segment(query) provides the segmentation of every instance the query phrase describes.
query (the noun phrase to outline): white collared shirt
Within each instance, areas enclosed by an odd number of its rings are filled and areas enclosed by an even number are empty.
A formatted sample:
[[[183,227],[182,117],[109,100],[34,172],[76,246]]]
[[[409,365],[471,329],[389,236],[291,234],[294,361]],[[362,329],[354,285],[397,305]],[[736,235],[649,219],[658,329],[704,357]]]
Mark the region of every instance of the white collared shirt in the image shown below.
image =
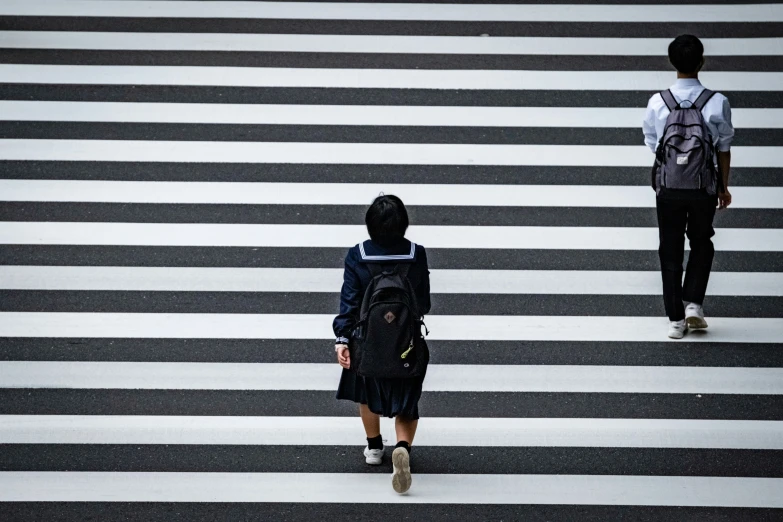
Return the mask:
[[[712,139],[718,151],[729,151],[734,134],[734,130],[731,120],[731,109],[727,98],[718,92],[704,106],[702,113]],[[648,104],[643,125],[643,130],[645,137],[645,143],[654,153],[663,134],[666,120],[670,112],[660,94],[660,92],[651,97]],[[679,79],[670,89],[675,99],[679,102],[686,100],[694,102],[704,88],[698,79]]]

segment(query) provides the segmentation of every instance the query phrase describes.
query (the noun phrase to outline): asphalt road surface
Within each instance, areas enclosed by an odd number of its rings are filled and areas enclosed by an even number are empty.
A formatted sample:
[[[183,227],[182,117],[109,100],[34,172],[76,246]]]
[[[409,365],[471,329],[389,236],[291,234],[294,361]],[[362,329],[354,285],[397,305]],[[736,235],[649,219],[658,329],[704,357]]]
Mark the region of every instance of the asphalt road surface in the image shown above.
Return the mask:
[[[0,520],[536,520],[563,521],[653,520],[783,520],[783,473],[783,4],[736,2],[507,3],[379,2],[83,1],[5,0],[0,3]],[[413,488],[399,497],[390,487],[391,462],[369,468],[361,454],[365,439],[354,405],[333,399],[339,373],[332,348],[331,317],[336,313],[345,251],[364,238],[364,208],[381,192],[400,195],[410,208],[410,238],[429,248],[434,308],[429,319],[432,359],[421,404],[422,419],[412,455]],[[665,55],[669,40],[682,32],[702,36],[708,57],[702,81],[730,98],[736,130],[731,185],[735,204],[716,216],[716,255],[705,307],[710,328],[676,343],[667,339],[658,268],[654,194],[647,185],[652,156],[642,143],[641,122],[648,97],[676,79]],[[383,422],[387,446],[396,443],[391,422]]]

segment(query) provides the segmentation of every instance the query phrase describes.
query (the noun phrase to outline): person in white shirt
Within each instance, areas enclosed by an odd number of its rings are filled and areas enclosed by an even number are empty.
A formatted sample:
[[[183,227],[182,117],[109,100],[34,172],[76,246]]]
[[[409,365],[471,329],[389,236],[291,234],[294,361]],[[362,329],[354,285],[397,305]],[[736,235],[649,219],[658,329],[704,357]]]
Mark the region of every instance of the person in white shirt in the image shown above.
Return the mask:
[[[731,203],[731,195],[728,189],[730,165],[730,146],[734,135],[729,102],[723,94],[715,93],[704,105],[701,112],[716,154],[718,180],[716,189],[671,189],[656,185],[655,176],[652,183],[657,193],[656,202],[660,240],[659,253],[662,274],[664,305],[670,321],[668,337],[678,339],[683,338],[689,327],[695,329],[708,327],[704,317],[703,304],[715,250],[711,238],[714,234],[713,221],[716,208],[727,208]],[[669,60],[677,71],[677,82],[668,90],[680,107],[687,107],[696,101],[704,89],[697,76],[704,64],[704,49],[700,39],[691,35],[681,35],[671,42],[668,49]],[[671,110],[660,93],[650,97],[643,125],[646,145],[655,153],[662,137]],[[691,251],[683,280],[684,239],[686,233],[690,243]]]

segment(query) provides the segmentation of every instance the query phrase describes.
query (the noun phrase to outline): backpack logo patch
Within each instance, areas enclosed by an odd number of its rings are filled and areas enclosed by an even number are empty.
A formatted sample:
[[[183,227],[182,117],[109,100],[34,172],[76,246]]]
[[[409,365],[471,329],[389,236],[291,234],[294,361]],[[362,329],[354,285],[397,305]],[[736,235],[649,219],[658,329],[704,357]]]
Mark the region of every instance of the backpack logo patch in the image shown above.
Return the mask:
[[[683,155],[678,155],[677,158],[677,165],[687,165],[689,161],[689,156],[690,155],[687,154]]]
[[[396,316],[390,311],[384,315],[385,320],[390,324],[396,319]]]

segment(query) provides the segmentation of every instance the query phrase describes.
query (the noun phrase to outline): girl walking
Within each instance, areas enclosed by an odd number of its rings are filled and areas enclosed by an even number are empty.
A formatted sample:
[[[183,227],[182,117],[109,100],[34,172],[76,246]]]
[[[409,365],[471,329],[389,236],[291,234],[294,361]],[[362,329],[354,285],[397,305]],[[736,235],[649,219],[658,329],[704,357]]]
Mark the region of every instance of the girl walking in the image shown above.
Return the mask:
[[[413,291],[416,311],[420,317],[414,318],[416,324],[430,309],[430,292],[429,273],[425,249],[407,240],[405,234],[409,224],[408,214],[402,201],[394,196],[384,195],[375,199],[366,214],[365,221],[371,239],[351,248],[346,257],[339,315],[335,318],[333,326],[336,337],[336,352],[338,362],[343,368],[337,394],[338,399],[354,401],[359,404],[359,412],[366,433],[367,443],[364,453],[367,464],[381,465],[385,449],[380,432],[380,415],[395,418],[395,430],[398,441],[392,454],[393,469],[392,486],[397,493],[406,493],[411,486],[410,453],[419,418],[418,403],[421,396],[424,372],[412,377],[370,377],[357,374],[357,339],[356,330],[359,325],[363,299],[367,289],[379,273],[399,273],[408,280]],[[409,351],[415,349],[420,363],[426,368],[427,349],[423,338],[417,335],[410,343]],[[390,324],[401,319],[389,310],[383,318]],[[411,357],[407,351],[400,358]],[[401,361],[407,369],[408,364]]]

